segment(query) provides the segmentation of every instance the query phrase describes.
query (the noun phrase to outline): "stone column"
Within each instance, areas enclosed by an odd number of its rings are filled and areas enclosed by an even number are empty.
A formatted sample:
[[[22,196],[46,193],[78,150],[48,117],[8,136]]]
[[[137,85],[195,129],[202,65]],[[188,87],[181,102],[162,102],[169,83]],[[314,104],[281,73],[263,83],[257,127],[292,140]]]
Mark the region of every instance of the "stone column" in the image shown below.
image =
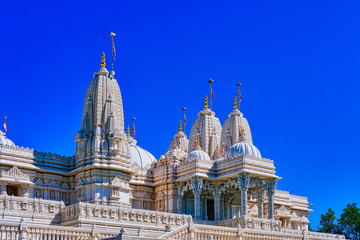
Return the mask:
[[[224,203],[224,198],[220,198],[220,220],[224,220],[225,218],[225,209],[224,205],[225,201]]]
[[[221,218],[220,213],[221,215],[220,202],[220,198],[221,194],[220,190],[218,186],[215,186],[214,193],[213,191],[214,201],[214,220],[216,221],[220,221]]]
[[[272,179],[266,182],[267,184],[268,202],[268,218],[270,219],[274,219],[274,196],[276,188],[277,182],[277,180],[276,179]]]
[[[264,216],[263,209],[264,197],[265,193],[264,195],[264,191],[262,188],[257,190],[257,196],[258,212],[258,216],[259,218],[263,218]]]
[[[207,197],[203,197],[204,207],[204,220],[208,220],[207,211]]]
[[[203,179],[200,177],[195,177],[190,180],[193,189],[194,197],[194,204],[195,220],[200,220],[201,218],[201,203],[200,198],[202,190],[203,184]]]
[[[178,185],[178,195],[177,204],[178,214],[182,214],[183,212],[182,206],[183,204],[183,198],[182,189],[182,185],[180,182]]]
[[[250,175],[247,173],[243,173],[238,175],[238,181],[241,193],[241,202],[240,215],[243,216],[247,216],[247,192],[249,187],[250,179]]]
[[[177,208],[178,210],[178,214],[182,214],[182,210],[183,212],[182,207],[183,200],[181,196],[178,196],[177,206],[178,204]]]

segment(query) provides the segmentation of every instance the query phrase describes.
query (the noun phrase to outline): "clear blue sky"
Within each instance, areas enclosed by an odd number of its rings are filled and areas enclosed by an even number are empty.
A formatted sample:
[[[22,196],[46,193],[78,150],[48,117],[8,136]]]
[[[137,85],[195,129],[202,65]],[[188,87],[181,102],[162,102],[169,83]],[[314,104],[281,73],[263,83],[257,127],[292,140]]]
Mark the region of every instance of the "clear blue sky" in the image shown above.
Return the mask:
[[[214,110],[223,124],[232,107],[236,89],[235,83],[242,82],[242,110],[252,129],[254,142],[264,157],[274,159],[278,175],[284,178],[278,183],[278,188],[308,198],[314,205],[310,218],[312,227],[318,225],[321,213],[325,213],[330,206],[339,215],[347,203],[360,201],[359,173],[360,166],[359,151],[359,110],[360,22],[359,17],[360,1],[141,1],[6,1],[2,3],[0,19],[1,32],[0,45],[2,71],[0,117],[8,116],[8,137],[18,145],[73,156],[75,132],[80,128],[83,103],[86,90],[94,72],[100,68],[101,51],[106,52],[108,67],[111,53],[109,32],[117,32],[116,41],[117,58],[115,64],[116,77],[122,91],[126,124],[130,124],[133,116],[137,118],[137,143],[158,158],[166,151],[182,116],[181,107],[187,107],[188,127],[187,134],[196,115],[202,108],[204,95],[209,93],[207,81],[211,76],[214,80]]]

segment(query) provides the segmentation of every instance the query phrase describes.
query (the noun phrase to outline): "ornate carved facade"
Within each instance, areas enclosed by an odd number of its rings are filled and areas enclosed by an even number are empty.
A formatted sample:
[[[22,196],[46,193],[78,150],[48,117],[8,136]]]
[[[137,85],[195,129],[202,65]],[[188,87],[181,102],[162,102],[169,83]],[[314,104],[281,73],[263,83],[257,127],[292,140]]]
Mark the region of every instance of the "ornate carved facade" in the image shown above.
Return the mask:
[[[207,104],[199,113],[192,126],[189,139],[180,128],[170,143],[168,151],[157,160],[147,151],[137,145],[137,141],[124,132],[124,116],[121,93],[113,71],[109,72],[105,67],[105,60],[103,56],[101,69],[94,76],[88,87],[85,97],[81,126],[75,137],[76,147],[75,156],[66,157],[50,153],[45,153],[17,146],[0,131],[0,183],[1,187],[0,206],[3,221],[12,223],[20,221],[30,223],[90,228],[94,225],[108,229],[127,228],[130,235],[147,236],[159,236],[159,233],[177,229],[170,237],[177,238],[186,232],[191,240],[191,229],[204,229],[199,225],[193,226],[193,221],[197,224],[204,223],[217,226],[225,236],[239,236],[238,230],[232,228],[270,229],[274,231],[308,231],[309,204],[307,198],[289,194],[288,192],[277,190],[277,181],[282,179],[275,174],[274,162],[261,156],[260,151],[254,146],[249,124],[235,104],[223,126]],[[216,228],[208,227],[208,234]]]

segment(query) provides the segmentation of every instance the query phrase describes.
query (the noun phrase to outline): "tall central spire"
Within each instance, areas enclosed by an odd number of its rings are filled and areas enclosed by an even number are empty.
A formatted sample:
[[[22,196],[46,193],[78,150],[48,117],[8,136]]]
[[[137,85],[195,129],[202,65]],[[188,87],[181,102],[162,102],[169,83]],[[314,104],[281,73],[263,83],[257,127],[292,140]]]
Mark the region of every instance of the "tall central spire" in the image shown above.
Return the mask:
[[[119,86],[116,80],[109,73],[106,69],[105,54],[102,52],[101,65],[101,69],[95,73],[93,78],[88,87],[85,97],[83,112],[82,123],[81,128],[77,135],[78,149],[86,149],[86,152],[91,151],[92,152],[111,151],[111,145],[108,138],[116,134],[120,138],[126,139],[124,128],[124,119],[122,98]],[[84,146],[84,142],[86,142],[86,146]]]

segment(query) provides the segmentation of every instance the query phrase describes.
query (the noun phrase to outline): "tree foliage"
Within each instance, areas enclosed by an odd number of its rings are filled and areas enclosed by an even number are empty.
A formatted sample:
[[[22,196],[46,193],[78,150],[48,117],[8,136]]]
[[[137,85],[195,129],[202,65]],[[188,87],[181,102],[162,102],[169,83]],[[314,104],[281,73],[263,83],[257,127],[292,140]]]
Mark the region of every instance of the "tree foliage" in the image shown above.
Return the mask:
[[[329,233],[334,233],[336,226],[335,219],[336,221],[335,213],[330,207],[328,211],[326,214],[321,214],[321,218],[320,223],[321,227],[317,230],[320,232]]]
[[[327,213],[321,215],[320,223],[321,227],[317,231],[327,233],[340,234],[345,235],[346,239],[360,240],[360,208],[358,208],[356,203],[352,203],[347,205],[347,207],[343,209],[343,213],[341,214],[339,219],[336,219],[335,212],[330,208]]]

